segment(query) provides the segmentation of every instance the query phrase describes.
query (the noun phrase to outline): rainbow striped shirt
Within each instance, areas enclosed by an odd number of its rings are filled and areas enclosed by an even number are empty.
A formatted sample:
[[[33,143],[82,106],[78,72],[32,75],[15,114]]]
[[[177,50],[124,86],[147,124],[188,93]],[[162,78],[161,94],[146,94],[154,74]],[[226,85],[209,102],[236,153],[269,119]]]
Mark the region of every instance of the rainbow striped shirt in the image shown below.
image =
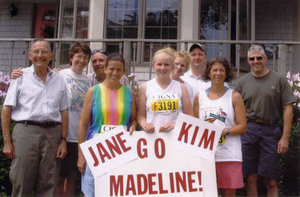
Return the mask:
[[[87,136],[87,140],[93,138],[94,134],[99,133],[102,125],[121,125],[129,127],[129,121],[131,113],[132,97],[130,88],[127,86],[123,86],[117,90],[112,90],[107,88],[101,84],[94,85],[93,95],[92,114],[92,120],[91,125],[89,128]]]

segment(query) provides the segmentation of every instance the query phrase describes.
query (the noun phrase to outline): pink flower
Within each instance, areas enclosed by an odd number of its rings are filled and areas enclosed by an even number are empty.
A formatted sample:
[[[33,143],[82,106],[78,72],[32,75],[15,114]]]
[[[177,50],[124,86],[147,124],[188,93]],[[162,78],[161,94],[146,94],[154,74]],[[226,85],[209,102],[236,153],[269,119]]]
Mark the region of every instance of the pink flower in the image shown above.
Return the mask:
[[[4,75],[6,76],[3,76],[3,81],[2,82],[6,84],[9,84],[10,82],[11,81],[9,76],[8,75]]]
[[[291,71],[287,72],[286,77],[289,81],[291,78],[291,72],[289,72]]]
[[[137,77],[137,73],[132,73],[127,77]]]
[[[294,74],[293,77],[293,81],[300,81],[300,74],[298,73],[296,74]]]

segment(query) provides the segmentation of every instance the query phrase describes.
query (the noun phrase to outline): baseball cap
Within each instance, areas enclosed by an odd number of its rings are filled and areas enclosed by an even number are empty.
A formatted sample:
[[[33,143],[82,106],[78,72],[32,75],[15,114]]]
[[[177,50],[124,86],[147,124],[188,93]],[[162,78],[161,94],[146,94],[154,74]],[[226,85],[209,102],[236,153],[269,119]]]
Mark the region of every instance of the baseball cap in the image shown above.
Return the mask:
[[[199,43],[196,43],[194,44],[190,47],[189,52],[193,51],[195,48],[198,48],[203,51],[206,52],[204,48],[204,46]]]

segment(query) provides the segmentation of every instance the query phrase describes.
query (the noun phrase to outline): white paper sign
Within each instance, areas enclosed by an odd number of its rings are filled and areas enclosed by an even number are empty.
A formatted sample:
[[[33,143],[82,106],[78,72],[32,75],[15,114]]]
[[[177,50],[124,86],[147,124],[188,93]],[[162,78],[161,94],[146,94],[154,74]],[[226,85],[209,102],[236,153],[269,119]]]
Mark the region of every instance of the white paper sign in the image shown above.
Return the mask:
[[[129,137],[128,132],[125,132],[123,127],[118,127],[107,132],[99,135],[79,145],[81,148],[88,165],[89,166],[94,177],[97,177],[108,172],[108,171],[112,170],[129,162],[137,158],[137,154],[135,148],[128,139]]]
[[[214,160],[216,148],[217,148],[218,142],[222,132],[222,127],[201,120],[184,114],[180,113],[177,119],[172,135],[173,139],[171,145],[174,148],[199,157],[203,159]]]
[[[135,144],[138,157],[139,158],[113,170],[95,179],[95,196],[113,197],[126,196],[153,197],[153,196],[174,197],[213,197],[218,195],[217,192],[215,166],[215,162],[201,159],[201,158],[174,149],[169,146],[170,142],[169,137],[172,133],[148,133],[144,131],[139,131],[133,133],[129,138],[131,144]]]

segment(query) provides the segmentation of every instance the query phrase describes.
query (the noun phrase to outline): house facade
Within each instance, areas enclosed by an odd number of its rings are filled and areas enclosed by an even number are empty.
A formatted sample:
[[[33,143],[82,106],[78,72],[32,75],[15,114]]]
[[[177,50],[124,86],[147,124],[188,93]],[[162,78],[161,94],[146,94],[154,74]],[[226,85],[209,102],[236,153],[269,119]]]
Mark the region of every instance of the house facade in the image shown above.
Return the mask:
[[[166,46],[170,46],[177,50],[187,50],[193,42],[199,42],[204,44],[209,58],[220,56],[226,57],[236,66],[238,74],[247,72],[251,69],[247,63],[247,50],[252,43],[264,44],[269,59],[268,67],[283,73],[287,71],[300,72],[300,55],[300,28],[300,2],[296,0],[155,0],[45,0],[17,0],[13,1],[1,0],[0,5],[0,70],[6,74],[10,73],[12,69],[29,65],[27,54],[29,46],[29,41],[33,38],[43,37],[52,40],[55,57],[51,65],[62,68],[68,67],[68,53],[73,41],[78,40],[88,41],[92,49],[104,48],[111,52],[121,52],[127,60],[129,70],[141,73],[141,79],[151,79],[151,58],[156,50]],[[86,72],[92,72],[91,65]],[[12,7],[15,7],[16,15],[12,11]]]

